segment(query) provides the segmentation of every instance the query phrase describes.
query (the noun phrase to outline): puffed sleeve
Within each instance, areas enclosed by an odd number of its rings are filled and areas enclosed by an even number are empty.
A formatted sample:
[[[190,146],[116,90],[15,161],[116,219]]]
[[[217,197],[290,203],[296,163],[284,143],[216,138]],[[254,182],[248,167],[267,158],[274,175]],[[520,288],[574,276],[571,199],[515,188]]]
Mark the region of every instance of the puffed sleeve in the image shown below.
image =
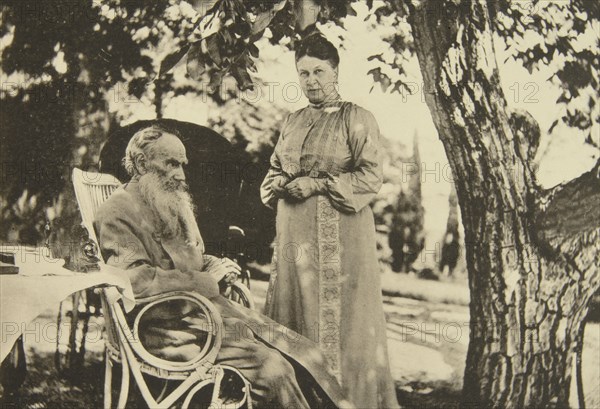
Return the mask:
[[[372,113],[360,107],[353,105],[347,114],[348,141],[354,164],[352,171],[334,176],[329,176],[325,181],[326,191],[332,202],[333,207],[342,212],[349,213],[354,213],[358,212],[370,203],[381,188],[383,180],[382,161],[380,145],[380,133],[378,125]]]
[[[284,174],[282,168],[279,154],[281,147],[283,136],[283,132],[288,122],[289,114],[285,119],[282,128],[282,130],[270,159],[270,166],[267,174],[261,185],[260,191],[262,203],[271,208],[275,208],[277,200],[277,198],[271,188],[272,183],[277,176]]]

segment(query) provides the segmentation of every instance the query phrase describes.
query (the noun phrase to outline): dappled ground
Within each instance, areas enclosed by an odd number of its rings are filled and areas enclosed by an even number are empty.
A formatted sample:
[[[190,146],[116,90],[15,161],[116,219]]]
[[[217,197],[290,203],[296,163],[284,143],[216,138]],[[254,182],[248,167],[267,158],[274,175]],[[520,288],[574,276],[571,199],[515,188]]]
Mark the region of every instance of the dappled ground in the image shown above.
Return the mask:
[[[388,338],[392,373],[396,383],[399,399],[406,408],[455,408],[460,396],[465,358],[469,339],[468,326],[469,317],[463,291],[457,285],[402,278],[385,276],[384,280],[385,294],[394,294],[384,296],[384,308],[388,322]],[[29,373],[22,391],[23,395],[19,403],[12,405],[2,400],[0,407],[17,407],[37,409],[58,407],[63,408],[90,408],[101,407],[104,370],[102,360],[103,346],[99,331],[101,321],[93,320],[88,337],[85,371],[76,381],[77,385],[58,378],[54,365],[55,337],[51,331],[57,315],[53,311],[47,311],[33,323],[46,330],[39,331],[44,335],[26,338],[26,347]],[[595,322],[586,327],[583,366],[587,408],[600,408],[600,326]],[[262,308],[267,282],[253,282],[252,290],[257,300],[258,308]],[[393,287],[392,282],[403,288],[413,299],[397,296],[402,289]],[[439,294],[444,288],[445,294]]]

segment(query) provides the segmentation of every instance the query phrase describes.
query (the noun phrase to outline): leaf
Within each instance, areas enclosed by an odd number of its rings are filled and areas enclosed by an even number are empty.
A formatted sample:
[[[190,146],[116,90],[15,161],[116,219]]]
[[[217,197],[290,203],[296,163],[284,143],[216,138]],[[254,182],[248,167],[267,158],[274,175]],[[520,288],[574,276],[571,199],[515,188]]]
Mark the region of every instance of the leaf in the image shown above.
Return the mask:
[[[148,85],[146,78],[134,78],[128,85],[128,90],[129,94],[134,96],[139,100],[142,96]]]
[[[571,99],[571,97],[568,97],[564,91],[563,93],[561,93],[559,97],[556,101],[556,103],[568,103]]]
[[[248,49],[249,53],[252,57],[257,58],[259,57],[259,51],[258,47],[254,44],[249,44]]]
[[[218,42],[218,35],[212,35],[206,39],[206,44],[208,55],[216,65],[220,67],[222,63],[221,53]]]
[[[210,76],[210,81],[208,87],[209,93],[214,93],[220,88],[224,74],[223,70],[215,69],[211,71]]]
[[[390,87],[392,82],[389,76],[381,71],[381,68],[377,67],[372,69],[367,72],[367,75],[372,75],[375,82],[379,82],[381,86],[382,91],[384,92]]]
[[[183,47],[177,51],[166,56],[161,63],[158,75],[158,77],[169,71],[181,61],[190,48],[189,44]]]
[[[373,75],[374,79],[377,80],[376,78],[378,78],[381,73],[381,68],[377,67],[372,69],[367,72],[367,75]]]
[[[584,142],[593,146],[597,148],[600,148],[599,141],[592,136],[592,134],[591,129],[587,134],[587,135]]]
[[[252,80],[246,68],[247,67],[239,66],[241,65],[237,65],[233,67],[231,74],[236,80],[238,84],[239,89],[243,91],[254,88]]]
[[[386,92],[387,90],[391,85],[391,79],[385,74],[383,74],[384,76],[381,81],[381,88],[383,92]]]
[[[346,8],[346,14],[352,16],[357,16],[357,13],[352,6],[352,2],[347,2],[345,6]]]
[[[320,4],[314,0],[294,0],[294,4],[295,24],[297,31],[304,31],[308,27],[315,24],[317,21],[321,8]]]
[[[403,93],[406,91],[408,95],[413,95],[417,92],[415,90],[414,93],[407,84],[399,80],[397,81],[396,81],[390,93],[392,93],[396,92],[402,95],[404,95]]]
[[[251,34],[256,34],[267,28],[269,24],[277,13],[285,7],[287,0],[282,0],[274,5],[271,9],[263,12],[259,14],[253,22],[251,30]]]
[[[221,37],[222,37],[225,44],[226,45],[230,45],[233,43],[233,39],[229,31],[228,30],[224,30],[220,32]]]
[[[255,73],[257,73],[257,68],[255,63],[248,53],[246,53],[244,60],[245,61],[245,65],[248,71]]]
[[[206,70],[205,63],[205,59],[202,51],[201,42],[195,42],[191,47],[188,54],[186,66],[188,75],[195,80],[200,80],[205,72]]]
[[[369,56],[368,58],[367,56],[367,61],[377,60],[381,62],[385,63],[385,61],[383,58],[383,53],[379,53],[379,54]]]
[[[269,24],[274,16],[274,15],[270,10],[262,13],[257,16],[252,25],[252,31],[251,29],[252,34],[255,34],[265,29]]]
[[[215,5],[210,13],[206,15],[200,20],[192,34],[196,41],[207,38],[217,33],[221,28],[222,24],[221,19],[223,13],[218,10]]]
[[[548,134],[551,134],[559,122],[558,118],[557,120],[554,121],[551,125],[548,131]]]

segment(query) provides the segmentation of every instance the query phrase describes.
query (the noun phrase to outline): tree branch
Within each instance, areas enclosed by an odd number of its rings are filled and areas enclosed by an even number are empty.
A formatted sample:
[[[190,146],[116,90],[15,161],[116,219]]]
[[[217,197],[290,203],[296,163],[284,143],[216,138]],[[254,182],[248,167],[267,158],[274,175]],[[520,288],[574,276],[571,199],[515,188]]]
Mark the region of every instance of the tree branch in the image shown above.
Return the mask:
[[[557,186],[545,192],[540,202],[540,206],[536,220],[536,229],[539,239],[556,249],[577,236],[584,235],[596,234],[600,228],[600,179],[600,158],[593,169],[577,178],[566,183]]]

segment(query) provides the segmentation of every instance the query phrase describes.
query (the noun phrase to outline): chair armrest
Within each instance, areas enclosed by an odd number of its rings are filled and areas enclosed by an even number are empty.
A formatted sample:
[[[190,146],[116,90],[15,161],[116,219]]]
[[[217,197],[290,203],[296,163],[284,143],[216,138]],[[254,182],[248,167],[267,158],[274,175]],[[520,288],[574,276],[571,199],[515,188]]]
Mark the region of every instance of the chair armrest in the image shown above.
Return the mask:
[[[138,306],[160,301],[158,302],[162,302],[174,299],[183,298],[192,298],[199,302],[208,304],[212,305],[209,299],[201,295],[196,292],[190,291],[172,291],[144,297],[140,297],[136,298],[136,303]]]
[[[225,297],[237,303],[250,309],[255,309],[255,303],[252,295],[250,291],[247,286],[240,281],[235,281],[237,282],[232,283]]]
[[[194,292],[182,291],[174,291],[136,299],[140,311],[135,311],[135,317],[131,328],[119,302],[121,295],[115,287],[108,287],[102,290],[110,310],[110,317],[115,321],[121,343],[126,344],[126,352],[130,350],[140,359],[158,368],[173,371],[187,371],[195,369],[200,366],[213,365],[221,346],[222,336],[222,319],[215,307],[208,299]],[[194,303],[202,310],[208,321],[207,332],[208,338],[200,353],[190,361],[184,362],[176,362],[164,360],[153,355],[145,349],[140,340],[139,325],[142,316],[151,308],[162,303],[176,300],[184,300]]]

